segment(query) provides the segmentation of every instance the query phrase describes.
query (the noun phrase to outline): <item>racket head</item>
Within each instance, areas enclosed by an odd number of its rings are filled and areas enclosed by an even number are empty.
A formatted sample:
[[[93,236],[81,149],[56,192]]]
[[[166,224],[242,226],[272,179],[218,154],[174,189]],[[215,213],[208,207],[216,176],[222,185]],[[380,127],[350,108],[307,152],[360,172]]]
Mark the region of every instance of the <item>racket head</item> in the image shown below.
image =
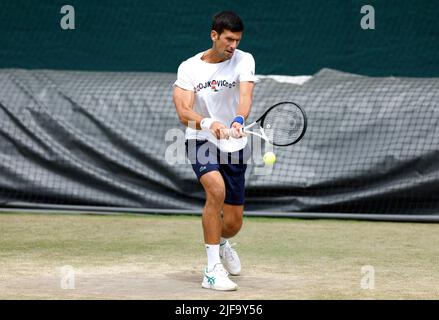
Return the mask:
[[[272,106],[268,109],[265,112],[257,121],[265,134],[267,135],[269,142],[276,146],[287,146],[292,145],[300,141],[303,137],[307,128],[307,116],[303,108],[298,103],[287,101],[280,102]]]

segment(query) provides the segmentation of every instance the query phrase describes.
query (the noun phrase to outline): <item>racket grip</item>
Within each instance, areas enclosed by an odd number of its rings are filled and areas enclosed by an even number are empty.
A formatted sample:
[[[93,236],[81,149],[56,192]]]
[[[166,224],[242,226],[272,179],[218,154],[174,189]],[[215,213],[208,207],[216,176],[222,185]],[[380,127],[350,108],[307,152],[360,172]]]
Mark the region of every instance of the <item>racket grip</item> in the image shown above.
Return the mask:
[[[231,129],[227,129],[227,133],[229,137],[238,138],[242,137],[244,132],[243,128],[240,128],[239,130],[239,134],[237,134],[235,129],[233,128],[229,128]]]

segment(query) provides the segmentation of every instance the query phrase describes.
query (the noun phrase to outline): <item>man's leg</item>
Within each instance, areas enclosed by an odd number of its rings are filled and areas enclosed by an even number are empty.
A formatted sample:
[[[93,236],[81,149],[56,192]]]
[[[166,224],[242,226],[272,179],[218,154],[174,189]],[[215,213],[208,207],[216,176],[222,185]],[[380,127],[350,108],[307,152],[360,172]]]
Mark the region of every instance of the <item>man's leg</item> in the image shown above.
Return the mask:
[[[222,163],[220,166],[220,171],[223,177],[226,188],[226,194],[223,207],[223,221],[221,233],[220,254],[221,262],[229,273],[233,275],[239,275],[241,271],[241,264],[238,255],[229,242],[228,239],[236,235],[240,230],[242,226],[245,196],[245,185],[246,159],[244,156],[244,150],[231,154],[230,155],[228,163]]]
[[[224,181],[221,175],[218,171],[212,171],[201,176],[200,181],[206,193],[206,201],[202,217],[202,221],[205,244],[220,244],[221,231],[222,227],[221,211],[223,207],[225,196],[225,188]]]
[[[225,267],[228,272],[233,275],[239,275],[241,271],[241,263],[238,255],[235,250],[229,242],[228,239],[236,235],[240,230],[242,226],[243,220],[243,215],[244,205],[237,205],[223,204],[223,220],[221,236],[220,249],[220,254],[221,262]]]
[[[202,287],[218,290],[235,290],[239,287],[228,278],[228,274],[221,263],[219,251],[222,226],[222,221],[221,212],[223,207],[225,196],[225,186],[224,181],[221,175],[218,171],[211,171],[201,176],[200,181],[206,193],[206,202],[203,211],[202,221],[204,236],[206,251],[208,259],[208,266],[204,272]]]
[[[240,230],[242,226],[243,221],[243,217],[244,205],[235,205],[223,204],[223,219],[221,235],[222,238],[231,238],[237,234]]]

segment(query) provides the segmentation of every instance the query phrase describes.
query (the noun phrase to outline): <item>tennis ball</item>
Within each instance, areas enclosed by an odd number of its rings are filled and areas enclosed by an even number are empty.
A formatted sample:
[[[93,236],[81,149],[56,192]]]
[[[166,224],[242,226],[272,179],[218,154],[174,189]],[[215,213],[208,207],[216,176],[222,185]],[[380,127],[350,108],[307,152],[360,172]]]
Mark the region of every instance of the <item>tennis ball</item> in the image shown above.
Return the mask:
[[[263,157],[263,160],[266,165],[273,165],[275,163],[276,159],[276,157],[274,153],[272,152],[266,152]]]

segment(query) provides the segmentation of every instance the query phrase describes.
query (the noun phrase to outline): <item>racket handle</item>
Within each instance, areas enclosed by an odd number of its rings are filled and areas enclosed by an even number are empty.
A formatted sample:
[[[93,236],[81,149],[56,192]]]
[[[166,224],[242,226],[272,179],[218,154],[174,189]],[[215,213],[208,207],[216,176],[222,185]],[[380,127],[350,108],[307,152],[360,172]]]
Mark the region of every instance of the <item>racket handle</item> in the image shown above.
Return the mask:
[[[242,137],[242,136],[244,132],[243,128],[240,128],[239,131],[239,135],[236,134],[236,130],[233,128],[229,128],[231,129],[227,129],[227,131],[226,131],[229,137],[238,138]]]

